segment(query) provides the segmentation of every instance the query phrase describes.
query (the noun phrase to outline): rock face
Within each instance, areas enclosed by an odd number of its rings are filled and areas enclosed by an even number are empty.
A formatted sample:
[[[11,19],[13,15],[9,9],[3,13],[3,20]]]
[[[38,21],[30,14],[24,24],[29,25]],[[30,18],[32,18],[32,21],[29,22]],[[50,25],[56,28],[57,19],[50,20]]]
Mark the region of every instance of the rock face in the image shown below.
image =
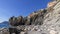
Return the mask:
[[[17,18],[14,20],[14,18],[12,18],[10,19],[10,23],[13,26],[16,25],[17,28],[15,29],[18,30],[16,32],[18,31],[19,33],[23,34],[26,33],[26,34],[60,34],[60,1],[59,0],[56,0],[49,3],[48,3],[48,7],[46,9],[41,9],[41,10],[39,10],[40,11],[34,12],[28,16],[24,18],[22,17],[22,18]],[[24,26],[21,26],[21,24]],[[27,25],[29,25],[27,26]],[[10,29],[10,30],[12,30]],[[17,25],[16,25],[17,24]],[[13,30],[14,31],[14,30]],[[22,31],[22,32],[21,32]]]
[[[41,27],[43,30],[42,31],[48,32],[45,34],[49,34],[47,33],[52,34],[60,34],[60,2],[58,2],[54,7],[51,8],[54,10],[49,12],[49,14],[48,12],[44,18],[46,20],[43,21],[43,25],[41,25]]]

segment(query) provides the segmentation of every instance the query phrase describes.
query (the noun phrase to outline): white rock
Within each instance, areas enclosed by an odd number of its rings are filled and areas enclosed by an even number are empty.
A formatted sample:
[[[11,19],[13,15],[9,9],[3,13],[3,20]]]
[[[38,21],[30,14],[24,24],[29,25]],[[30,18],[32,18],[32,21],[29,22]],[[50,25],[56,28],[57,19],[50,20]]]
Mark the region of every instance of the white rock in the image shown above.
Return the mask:
[[[51,29],[50,34],[56,34],[57,32],[53,30],[52,31]]]

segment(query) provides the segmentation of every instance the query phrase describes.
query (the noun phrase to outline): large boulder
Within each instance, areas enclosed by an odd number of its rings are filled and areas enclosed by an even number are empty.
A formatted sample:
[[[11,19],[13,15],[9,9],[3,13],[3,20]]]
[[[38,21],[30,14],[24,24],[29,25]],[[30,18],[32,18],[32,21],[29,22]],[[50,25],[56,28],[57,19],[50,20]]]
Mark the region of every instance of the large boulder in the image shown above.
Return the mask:
[[[17,18],[13,16],[13,18],[12,16],[9,20],[10,25],[15,26],[17,25]]]
[[[25,23],[24,22],[24,18],[22,16],[18,16],[20,17],[17,17],[17,21],[18,25],[24,25]]]
[[[9,21],[10,25],[15,26],[22,25],[26,24],[24,22],[24,20],[22,16],[16,17],[15,18],[14,16],[10,18]]]

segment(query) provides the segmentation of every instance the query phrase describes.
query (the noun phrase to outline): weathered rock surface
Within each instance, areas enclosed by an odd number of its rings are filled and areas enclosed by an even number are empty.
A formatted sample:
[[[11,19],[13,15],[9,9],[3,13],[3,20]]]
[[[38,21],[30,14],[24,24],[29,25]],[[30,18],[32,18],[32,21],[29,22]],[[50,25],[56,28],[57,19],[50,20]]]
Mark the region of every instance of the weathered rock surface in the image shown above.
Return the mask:
[[[49,3],[48,4],[47,8],[46,9],[42,9],[36,12],[34,12],[28,16],[23,18],[22,16],[18,17],[13,17],[9,20],[10,24],[11,25],[15,27],[10,29],[9,28],[10,33],[14,34],[18,34],[16,33],[21,34],[60,34],[60,0],[55,0]],[[4,30],[4,32],[5,32],[5,31]]]
[[[55,9],[54,10],[50,12],[46,15],[44,19],[45,19],[43,22],[42,28],[43,27],[44,29],[48,29],[44,32],[46,32],[48,31],[48,33],[53,34],[59,34],[60,32],[60,7],[59,9],[60,4],[59,6],[60,2],[59,2],[51,9]],[[58,5],[58,6],[57,7],[57,5]],[[57,9],[56,10],[56,8],[57,8]],[[46,17],[47,17],[47,18],[46,19]],[[43,29],[43,31],[44,31],[44,30]]]

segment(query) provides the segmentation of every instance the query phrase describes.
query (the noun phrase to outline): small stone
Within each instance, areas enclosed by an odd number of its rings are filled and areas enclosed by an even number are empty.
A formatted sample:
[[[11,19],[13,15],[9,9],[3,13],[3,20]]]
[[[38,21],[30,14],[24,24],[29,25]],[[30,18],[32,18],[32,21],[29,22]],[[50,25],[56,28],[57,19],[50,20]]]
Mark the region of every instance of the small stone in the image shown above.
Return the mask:
[[[46,29],[49,31],[50,31],[50,29]]]
[[[14,34],[16,33],[11,33]]]
[[[43,33],[41,34],[45,34],[47,33]]]
[[[50,34],[56,34],[57,32],[53,30],[52,31],[51,29]]]
[[[40,29],[37,30],[40,31]]]
[[[25,34],[25,32],[21,32],[20,34]]]

